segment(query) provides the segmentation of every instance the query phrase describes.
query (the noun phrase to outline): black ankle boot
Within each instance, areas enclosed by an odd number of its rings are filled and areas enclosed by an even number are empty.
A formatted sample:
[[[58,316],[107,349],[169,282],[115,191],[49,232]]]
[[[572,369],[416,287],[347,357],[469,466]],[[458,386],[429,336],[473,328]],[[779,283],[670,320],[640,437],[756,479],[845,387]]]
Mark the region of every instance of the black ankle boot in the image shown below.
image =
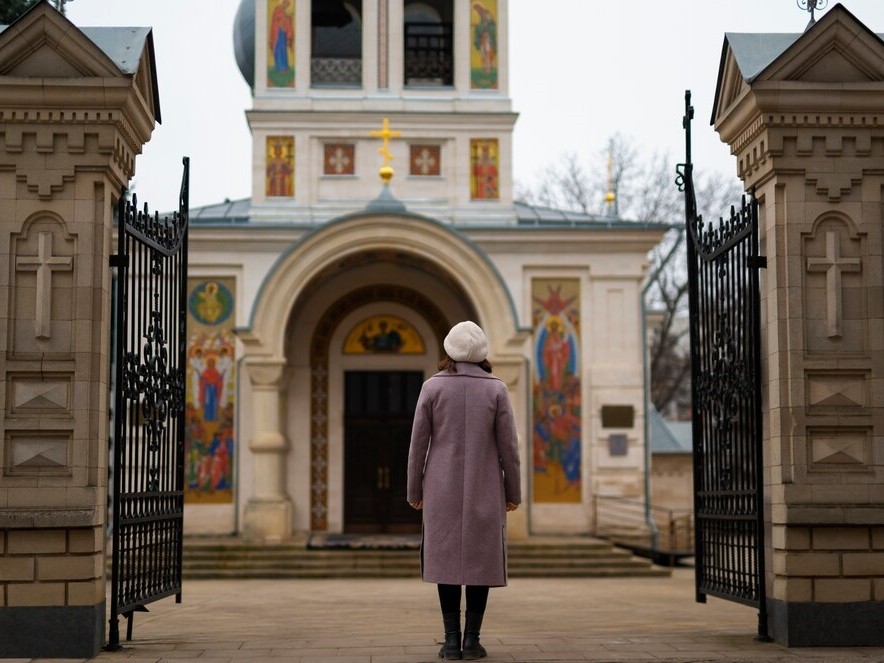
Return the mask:
[[[464,660],[473,660],[486,657],[488,652],[482,646],[479,641],[481,627],[483,619],[484,613],[471,612],[467,611],[466,613],[463,638],[463,648],[462,655]]]
[[[445,637],[443,645],[439,653],[439,657],[448,660],[459,660],[462,658],[461,649],[461,640],[460,611],[453,613],[443,613],[443,620]]]

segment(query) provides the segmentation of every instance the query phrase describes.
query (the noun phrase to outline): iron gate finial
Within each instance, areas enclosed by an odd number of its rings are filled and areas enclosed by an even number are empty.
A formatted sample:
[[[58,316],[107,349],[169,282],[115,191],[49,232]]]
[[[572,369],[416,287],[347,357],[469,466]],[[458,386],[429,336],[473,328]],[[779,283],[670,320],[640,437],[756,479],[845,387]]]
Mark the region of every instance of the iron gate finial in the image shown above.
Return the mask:
[[[799,8],[810,13],[810,19],[805,29],[806,31],[812,27],[816,21],[814,15],[814,11],[823,9],[828,5],[828,0],[795,0]]]

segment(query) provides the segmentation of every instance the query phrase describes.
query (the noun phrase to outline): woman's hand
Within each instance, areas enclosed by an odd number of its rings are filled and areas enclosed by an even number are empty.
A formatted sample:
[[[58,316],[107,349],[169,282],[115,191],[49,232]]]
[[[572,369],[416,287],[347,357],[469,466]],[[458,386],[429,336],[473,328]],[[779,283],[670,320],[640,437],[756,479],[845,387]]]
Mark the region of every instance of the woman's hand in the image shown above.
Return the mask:
[[[408,501],[409,505],[413,508],[417,510],[422,510],[423,506],[423,505],[422,501]]]
[[[506,504],[506,511],[509,512],[514,511],[518,509],[519,505],[515,503],[507,501]]]

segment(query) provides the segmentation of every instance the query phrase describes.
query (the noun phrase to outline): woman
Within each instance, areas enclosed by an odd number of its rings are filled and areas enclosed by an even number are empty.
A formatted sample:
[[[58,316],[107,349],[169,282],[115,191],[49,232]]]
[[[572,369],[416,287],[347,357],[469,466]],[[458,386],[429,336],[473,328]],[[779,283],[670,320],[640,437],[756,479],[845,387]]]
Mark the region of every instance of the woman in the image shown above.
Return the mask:
[[[437,583],[446,638],[438,656],[449,660],[482,658],[488,655],[478,640],[490,587],[507,585],[505,513],[516,509],[521,502],[519,462],[515,424],[505,383],[490,374],[491,366],[487,359],[488,345],[484,332],[472,321],[455,324],[443,342],[445,353],[439,372],[424,383],[416,407],[408,463],[407,500],[414,509],[423,509],[423,535],[421,565],[423,582]],[[461,586],[466,586],[466,612],[462,644],[460,622]]]

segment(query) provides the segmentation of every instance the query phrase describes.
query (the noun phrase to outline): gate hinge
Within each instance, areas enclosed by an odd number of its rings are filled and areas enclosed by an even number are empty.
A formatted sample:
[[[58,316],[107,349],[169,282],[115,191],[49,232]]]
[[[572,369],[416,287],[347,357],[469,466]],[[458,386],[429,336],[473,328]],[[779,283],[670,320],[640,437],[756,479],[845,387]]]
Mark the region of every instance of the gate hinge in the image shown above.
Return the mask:
[[[767,268],[767,256],[750,256],[747,261],[748,266],[754,268],[759,269],[763,269]]]
[[[125,263],[125,257],[120,254],[109,255],[109,263],[111,267],[121,268],[126,266]]]

